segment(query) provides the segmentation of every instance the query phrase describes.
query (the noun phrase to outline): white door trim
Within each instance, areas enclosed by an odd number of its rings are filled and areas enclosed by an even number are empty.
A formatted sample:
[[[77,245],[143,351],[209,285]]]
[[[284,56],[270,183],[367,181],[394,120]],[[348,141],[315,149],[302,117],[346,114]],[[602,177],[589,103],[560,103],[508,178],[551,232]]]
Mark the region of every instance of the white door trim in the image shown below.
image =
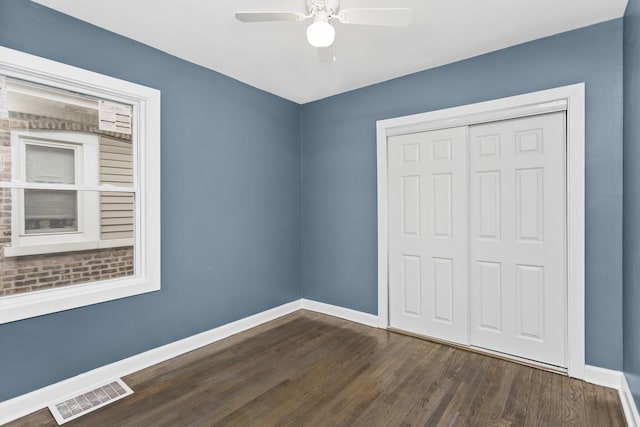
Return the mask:
[[[388,235],[387,140],[388,136],[468,125],[563,110],[567,111],[567,244],[568,330],[567,355],[569,377],[585,379],[585,277],[584,272],[585,228],[585,84],[581,83],[572,85],[473,104],[413,115],[377,121],[377,182],[378,216],[378,312],[379,328],[389,327],[388,304]]]

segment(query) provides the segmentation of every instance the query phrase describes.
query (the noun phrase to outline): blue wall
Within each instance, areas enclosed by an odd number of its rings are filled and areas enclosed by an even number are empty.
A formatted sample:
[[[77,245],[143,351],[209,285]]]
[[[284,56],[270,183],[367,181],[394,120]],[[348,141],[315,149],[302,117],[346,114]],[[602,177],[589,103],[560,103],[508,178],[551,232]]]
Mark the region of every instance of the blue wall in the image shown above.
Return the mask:
[[[640,0],[630,0],[624,19],[624,194],[624,371],[638,407],[640,408],[640,165]]]
[[[129,356],[273,307],[300,298],[300,148],[299,105],[258,90],[226,77],[27,1],[0,0],[0,45],[160,89],[162,94],[162,291],[8,324],[0,325],[0,401]]]
[[[375,120],[423,112],[582,82],[586,82],[586,329],[586,358],[588,364],[622,370],[622,41],[623,21],[618,19],[499,51],[393,80],[302,106],[303,208],[303,253],[302,280],[304,297],[375,314],[377,310],[376,138]]]

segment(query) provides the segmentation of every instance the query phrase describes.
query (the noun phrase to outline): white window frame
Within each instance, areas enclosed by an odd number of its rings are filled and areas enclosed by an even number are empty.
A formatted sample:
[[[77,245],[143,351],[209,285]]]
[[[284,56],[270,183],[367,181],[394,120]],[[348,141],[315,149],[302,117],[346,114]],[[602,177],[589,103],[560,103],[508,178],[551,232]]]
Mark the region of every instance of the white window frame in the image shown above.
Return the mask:
[[[134,182],[132,187],[109,186],[85,183],[73,185],[55,185],[56,189],[67,189],[79,191],[136,193],[135,203],[134,272],[133,276],[94,282],[0,297],[0,324],[159,290],[161,285],[160,268],[160,91],[154,89],[35,56],[0,46],[0,76],[11,77],[75,92],[83,93],[94,97],[124,104],[132,105],[134,121],[132,137],[134,141]],[[122,242],[108,242],[98,238],[90,242],[76,242],[76,250],[95,249],[84,245],[103,247],[120,246]],[[52,188],[45,185],[11,182],[0,182],[0,187],[15,190],[29,188]],[[50,253],[57,244],[44,245],[40,248]],[[8,159],[0,159],[0,164],[4,164]]]
[[[7,257],[65,252],[100,248],[100,226],[99,193],[79,191],[69,185],[40,184],[39,188],[52,190],[69,189],[77,192],[77,231],[25,234],[25,224],[23,189],[12,189],[12,245],[4,249],[3,257]],[[16,182],[26,182],[26,145],[33,145],[69,149],[74,150],[76,183],[71,186],[78,188],[83,185],[99,186],[99,135],[75,132],[41,131],[13,131],[11,135],[12,159],[12,179]],[[128,245],[134,245],[134,240],[130,239]]]

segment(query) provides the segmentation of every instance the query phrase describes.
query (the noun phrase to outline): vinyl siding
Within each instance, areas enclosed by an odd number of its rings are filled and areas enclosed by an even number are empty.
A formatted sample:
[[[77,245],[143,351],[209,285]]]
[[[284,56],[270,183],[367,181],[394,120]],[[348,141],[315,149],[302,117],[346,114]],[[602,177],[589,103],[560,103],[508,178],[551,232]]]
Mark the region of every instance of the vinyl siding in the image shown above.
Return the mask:
[[[134,194],[114,192],[102,192],[100,200],[101,240],[134,238]],[[100,143],[100,183],[117,186],[133,186],[133,153],[131,141],[122,140],[103,136]]]

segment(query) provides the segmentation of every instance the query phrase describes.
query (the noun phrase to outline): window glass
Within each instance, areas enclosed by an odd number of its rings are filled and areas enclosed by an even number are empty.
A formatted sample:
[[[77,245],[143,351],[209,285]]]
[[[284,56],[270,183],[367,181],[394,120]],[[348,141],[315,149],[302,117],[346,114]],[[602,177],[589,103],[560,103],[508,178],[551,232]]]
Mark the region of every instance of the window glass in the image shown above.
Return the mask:
[[[132,106],[13,78],[6,78],[8,120],[0,120],[0,154],[5,160],[0,177],[12,183],[13,189],[3,189],[0,203],[0,234],[6,238],[0,245],[3,249],[0,258],[2,266],[0,295],[20,293],[135,275],[135,202],[136,198],[133,130],[136,122]],[[69,274],[44,275],[45,271],[69,270]]]
[[[73,149],[52,147],[32,144],[25,144],[25,150],[26,182],[33,183],[75,184],[75,150]]]
[[[77,192],[64,190],[42,190],[28,189],[24,191],[25,232],[28,234],[43,233],[60,233],[64,232],[77,231]]]
[[[0,297],[21,294],[82,284],[99,283],[106,280],[136,276],[136,225],[135,194],[130,192],[104,192],[81,190],[76,191],[62,190],[57,191],[24,189],[25,214],[24,237],[37,240],[37,246],[47,248],[46,253],[29,253],[31,243],[21,246],[7,246],[3,249],[9,252],[7,256],[0,257]],[[89,202],[95,204],[95,220],[86,214],[83,219],[81,204],[87,206]],[[56,241],[62,235],[67,239],[65,244]]]

